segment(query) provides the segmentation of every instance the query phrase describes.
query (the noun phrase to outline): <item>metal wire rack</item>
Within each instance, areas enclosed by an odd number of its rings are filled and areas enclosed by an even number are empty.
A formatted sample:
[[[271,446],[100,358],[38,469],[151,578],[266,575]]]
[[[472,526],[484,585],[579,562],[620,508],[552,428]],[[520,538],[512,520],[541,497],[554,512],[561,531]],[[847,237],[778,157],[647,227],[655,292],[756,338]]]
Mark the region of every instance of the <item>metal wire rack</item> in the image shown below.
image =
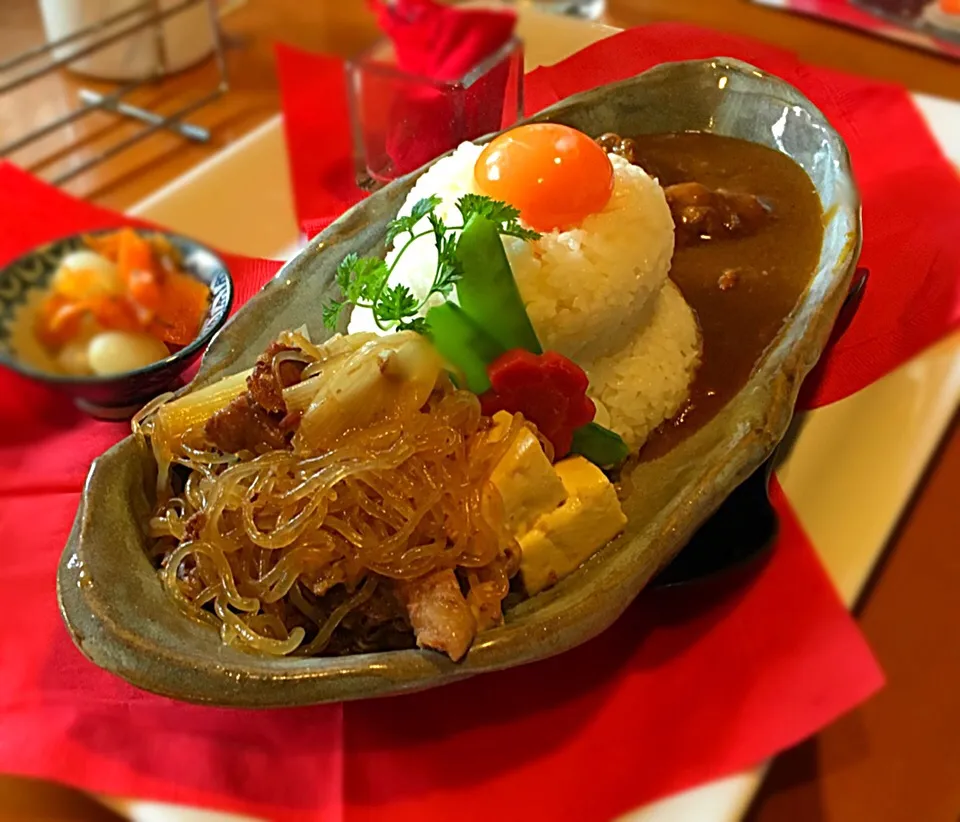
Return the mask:
[[[162,9],[158,0],[143,1],[56,40],[25,50],[0,63],[0,106],[5,96],[77,60],[149,29],[154,33],[157,57],[155,73],[143,79],[124,83],[107,95],[84,88],[79,90],[78,107],[0,146],[0,157],[5,157],[96,111],[110,112],[118,116],[143,122],[145,127],[56,176],[49,182],[59,185],[161,130],[168,130],[195,142],[206,142],[211,138],[207,129],[184,121],[189,115],[221,96],[229,88],[223,41],[215,0],[183,0]],[[167,73],[168,60],[162,22],[202,3],[207,7],[213,44],[213,55],[218,73],[216,86],[167,115],[125,102],[125,98],[137,89],[155,81]],[[90,38],[89,45],[71,48],[68,55],[61,57],[55,55],[56,50]]]

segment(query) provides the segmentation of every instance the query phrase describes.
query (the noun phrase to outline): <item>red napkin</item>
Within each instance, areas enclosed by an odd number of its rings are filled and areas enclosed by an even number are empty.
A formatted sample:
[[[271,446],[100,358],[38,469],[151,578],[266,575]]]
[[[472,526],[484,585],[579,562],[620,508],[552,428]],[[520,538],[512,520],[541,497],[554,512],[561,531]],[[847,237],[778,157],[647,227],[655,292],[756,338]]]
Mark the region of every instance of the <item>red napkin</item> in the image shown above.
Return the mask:
[[[323,230],[344,211],[366,195],[356,184],[349,121],[349,111],[344,83],[344,65],[341,59],[305,52],[279,43],[276,47],[277,69],[283,103],[283,121],[296,209],[301,228],[311,237]]]
[[[603,635],[571,652],[534,665],[467,681],[436,692],[344,706],[346,817],[351,822],[388,818],[396,822],[451,818],[446,811],[455,807],[457,819],[611,820],[654,799],[744,769],[797,742],[874,692],[883,680],[852,619],[846,615],[778,485],[771,494],[782,519],[780,540],[771,561],[756,578],[738,588],[727,583],[687,589],[648,591]]]
[[[6,545],[0,591],[11,616],[0,627],[0,771],[50,779],[88,790],[278,817],[299,814],[300,818],[338,819],[341,802],[342,725],[340,707],[262,713],[211,709],[174,702],[142,692],[91,665],[77,652],[58,617],[55,593],[56,568],[78,505],[80,491],[91,461],[129,432],[129,426],[94,421],[77,411],[62,395],[0,366],[0,530]],[[80,231],[144,223],[69,197],[7,163],[0,164],[0,266],[41,243]],[[222,253],[235,285],[234,312],[277,272],[281,263]]]
[[[960,256],[955,253],[956,237],[960,236],[960,180],[934,140],[907,93],[898,87],[803,64],[789,52],[752,40],[679,24],[659,24],[629,30],[593,45],[555,66],[538,69],[525,77],[525,97],[530,114],[572,94],[631,76],[661,62],[726,55],[750,62],[792,83],[813,100],[840,132],[848,144],[863,200],[864,242],[861,264],[871,270],[869,285],[853,323],[806,383],[800,407],[807,408],[828,404],[856,392],[898,367],[960,325]],[[329,137],[317,130],[314,112],[298,104],[296,90],[309,74],[307,68],[319,58],[300,54],[278,51],[288,135],[295,132],[300,142],[309,141],[315,154]],[[333,213],[323,210],[308,177],[300,170],[313,160],[302,155],[292,141],[289,145],[294,188],[311,209],[297,211],[308,230],[325,227]],[[348,129],[346,118],[338,123],[341,133]],[[296,75],[289,92],[285,80]]]
[[[381,28],[393,44],[398,67],[407,72],[440,81],[453,81],[461,78],[481,61],[501,48],[512,36],[517,16],[511,11],[483,9],[463,9],[442,5],[429,0],[369,0],[369,4],[375,11]]]
[[[306,236],[314,236],[366,194],[356,184],[347,95],[342,79],[345,64],[339,59],[305,52],[283,44],[276,44],[276,55],[297,213]],[[511,80],[509,66],[501,65],[470,86],[463,108],[466,122],[461,133],[454,115],[454,101],[434,89],[401,85],[370,75],[364,84],[364,121],[373,153],[378,151],[378,134],[393,163],[396,177],[414,169],[453,147],[468,135],[478,136],[502,128],[504,90]],[[517,16],[511,11],[454,8],[425,0],[400,0],[392,3],[368,0],[386,37],[392,41],[397,67],[410,74],[437,81],[454,81],[506,44],[512,36]]]
[[[0,771],[51,779],[92,791],[229,810],[284,820],[441,819],[488,820],[491,815],[579,820],[605,819],[675,790],[746,768],[805,737],[874,692],[883,678],[855,624],[839,601],[778,487],[773,494],[784,523],[780,541],[768,564],[753,577],[683,590],[648,592],[602,637],[555,659],[417,695],[308,709],[256,712],[188,706],[140,691],[88,663],[73,646],[58,616],[55,597],[56,566],[77,506],[84,470],[91,459],[125,433],[123,427],[81,419],[59,395],[0,369],[0,529],[6,546],[0,593],[10,618],[0,621]],[[0,263],[55,235],[132,222],[121,216],[72,199],[8,165],[0,165]],[[279,264],[227,256],[242,296],[248,296]]]
[[[378,152],[381,139],[390,165],[391,178],[404,175],[456,146],[461,141],[500,129],[510,67],[508,62],[499,63],[463,92],[431,87],[428,81],[458,81],[505,45],[512,36],[517,16],[511,11],[454,8],[426,0],[368,0],[385,34],[392,42],[398,69],[423,81],[401,81],[370,75],[365,80],[361,97],[362,121],[369,151]]]

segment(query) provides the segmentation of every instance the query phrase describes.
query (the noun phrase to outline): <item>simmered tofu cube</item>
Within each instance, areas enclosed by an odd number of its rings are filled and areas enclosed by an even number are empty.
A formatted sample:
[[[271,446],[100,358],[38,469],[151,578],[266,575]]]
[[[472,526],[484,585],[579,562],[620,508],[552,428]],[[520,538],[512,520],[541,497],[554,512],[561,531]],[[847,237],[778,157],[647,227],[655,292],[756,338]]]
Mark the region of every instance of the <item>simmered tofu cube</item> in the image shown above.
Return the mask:
[[[519,540],[522,549],[521,572],[524,585],[530,596],[549,587],[568,574],[622,531],[627,521],[613,486],[599,468],[579,455],[562,460],[554,466],[566,491],[567,498],[559,507],[539,517],[535,523]]]
[[[500,493],[504,504],[506,525],[510,532],[519,536],[526,532],[538,517],[555,509],[566,499],[567,494],[562,480],[546,456],[538,440],[526,427],[515,435],[509,449],[491,474],[491,480]],[[494,417],[494,436],[507,434],[513,416],[505,412],[498,412]]]

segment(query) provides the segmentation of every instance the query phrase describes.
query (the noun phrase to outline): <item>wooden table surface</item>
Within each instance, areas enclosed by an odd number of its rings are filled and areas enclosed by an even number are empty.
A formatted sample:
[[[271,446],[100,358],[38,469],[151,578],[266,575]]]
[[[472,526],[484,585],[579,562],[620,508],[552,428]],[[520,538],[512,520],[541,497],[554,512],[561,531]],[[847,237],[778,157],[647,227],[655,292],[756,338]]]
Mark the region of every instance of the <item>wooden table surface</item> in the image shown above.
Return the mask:
[[[955,423],[859,608],[858,619],[888,676],[888,687],[877,696],[812,739],[778,758],[748,818],[752,822],[903,822],[957,822],[960,817],[960,542],[960,429]],[[67,190],[113,208],[125,208],[237,139],[279,109],[271,44],[278,39],[304,48],[347,56],[370,43],[378,34],[362,0],[249,0],[225,19],[231,91],[191,119],[213,131],[211,143],[200,146],[163,133],[71,181]],[[655,20],[682,20],[751,36],[792,49],[805,60],[902,84],[914,90],[960,99],[960,65],[919,51],[826,24],[733,0],[609,0],[608,21],[625,27]],[[76,793],[42,783],[0,777],[0,819],[107,820],[116,818]],[[92,115],[61,135],[12,159],[44,177],[56,174],[129,133],[133,127]],[[0,107],[0,144],[66,110],[80,86],[101,87],[64,73],[25,89]],[[42,39],[35,0],[1,0],[0,5],[0,59]],[[215,72],[207,64],[175,76],[133,98],[169,112],[215,81]]]

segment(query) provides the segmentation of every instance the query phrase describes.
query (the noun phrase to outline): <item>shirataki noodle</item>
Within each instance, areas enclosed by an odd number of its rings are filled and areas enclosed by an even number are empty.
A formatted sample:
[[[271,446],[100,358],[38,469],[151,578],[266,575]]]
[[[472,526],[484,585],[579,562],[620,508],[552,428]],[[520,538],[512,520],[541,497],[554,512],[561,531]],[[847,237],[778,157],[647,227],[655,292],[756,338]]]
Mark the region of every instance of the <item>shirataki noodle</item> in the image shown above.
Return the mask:
[[[283,392],[303,416],[287,447],[225,453],[211,442],[205,418],[170,407],[190,399],[191,395],[146,409],[135,421],[134,429],[151,449],[158,463],[158,503],[149,529],[163,587],[187,616],[216,627],[225,643],[273,655],[375,650],[384,629],[409,631],[394,585],[443,569],[454,570],[474,614],[497,620],[520,554],[503,527],[503,505],[489,475],[511,442],[513,432],[494,436],[474,394],[454,388],[440,368],[419,363],[391,382],[389,356],[419,356],[398,334],[378,340],[360,339],[348,347],[340,337],[321,347],[296,332],[281,339],[289,348],[274,354],[271,367],[278,376],[285,361],[302,368],[300,381]],[[335,392],[338,378],[362,379],[371,358],[377,367],[357,397]],[[308,418],[312,412],[332,421],[335,436],[308,437]],[[230,392],[212,387],[198,393],[200,403],[220,392],[219,403],[237,398],[244,384],[234,378]],[[191,420],[185,429],[167,423],[176,417]],[[418,379],[427,379],[426,390],[409,387]],[[366,416],[365,424],[352,426],[348,421]],[[514,429],[525,424],[518,415],[511,424]],[[341,636],[330,649],[339,627]]]

